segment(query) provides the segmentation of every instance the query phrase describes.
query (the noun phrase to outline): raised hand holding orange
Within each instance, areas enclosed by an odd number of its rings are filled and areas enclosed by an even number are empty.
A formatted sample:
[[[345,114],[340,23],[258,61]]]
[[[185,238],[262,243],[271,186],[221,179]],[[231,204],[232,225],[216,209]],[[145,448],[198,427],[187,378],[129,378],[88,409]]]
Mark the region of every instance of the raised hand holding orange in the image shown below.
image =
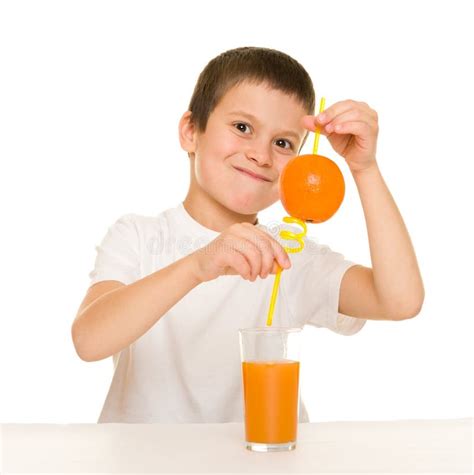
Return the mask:
[[[334,104],[316,116],[307,115],[301,120],[304,127],[311,131],[319,130],[322,135],[326,136],[333,149],[346,160],[351,172],[361,171],[375,165],[376,148],[379,128],[377,112],[369,107],[367,103],[350,100],[344,100]]]

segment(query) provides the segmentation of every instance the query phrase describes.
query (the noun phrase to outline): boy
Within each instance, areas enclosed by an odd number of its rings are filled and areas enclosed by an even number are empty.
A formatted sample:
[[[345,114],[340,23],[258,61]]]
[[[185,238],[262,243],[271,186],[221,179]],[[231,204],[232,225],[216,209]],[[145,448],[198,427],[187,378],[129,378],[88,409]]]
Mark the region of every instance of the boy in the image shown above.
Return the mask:
[[[266,48],[243,47],[228,51],[211,60],[199,77],[188,109],[179,122],[180,143],[190,159],[190,187],[184,202],[155,216],[124,215],[111,226],[99,247],[90,286],[71,329],[76,352],[84,361],[95,361],[113,355],[115,374],[98,422],[234,422],[243,420],[241,367],[237,332],[238,328],[264,326],[273,282],[268,276],[276,273],[278,263],[283,270],[273,321],[274,326],[299,327],[309,324],[349,335],[359,331],[367,319],[399,320],[416,316],[424,299],[422,280],[406,228],[376,164],[377,114],[367,104],[353,101],[338,102],[314,118],[315,97],[311,79],[302,66],[286,54]],[[357,184],[367,223],[372,269],[345,260],[342,255],[306,239],[304,250],[289,257],[282,246],[292,243],[277,240],[279,235],[258,222],[257,213],[279,200],[278,180],[285,163],[299,152],[307,136],[318,125],[337,153],[344,157]],[[305,406],[301,402],[299,421],[309,421]]]

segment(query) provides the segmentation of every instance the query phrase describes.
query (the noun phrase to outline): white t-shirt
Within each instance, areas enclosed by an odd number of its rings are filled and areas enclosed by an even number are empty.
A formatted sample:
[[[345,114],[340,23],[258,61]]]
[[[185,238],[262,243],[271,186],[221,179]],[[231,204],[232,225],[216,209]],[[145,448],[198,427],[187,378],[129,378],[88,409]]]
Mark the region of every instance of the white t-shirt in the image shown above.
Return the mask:
[[[238,328],[265,326],[274,279],[274,275],[250,282],[237,275],[227,275],[198,285],[162,316],[152,328],[128,347],[113,356],[114,370],[112,382],[98,422],[161,423],[218,423],[243,421],[242,380]],[[129,284],[165,267],[213,241],[220,233],[205,227],[193,219],[181,202],[177,207],[168,209],[157,216],[123,215],[108,230],[97,250],[95,266],[89,275],[92,284],[100,281],[115,280]],[[282,272],[273,318],[273,326],[302,327],[306,324],[323,327],[344,335],[354,334],[362,328],[366,320],[338,314],[340,282],[345,271],[354,264],[329,248],[305,237],[305,246],[301,252],[289,254],[292,264],[291,268]],[[269,225],[256,224],[284,246],[297,247],[297,242],[283,239],[278,235],[281,228],[301,233],[300,226],[282,222]],[[299,422],[309,422],[305,404],[300,400]]]

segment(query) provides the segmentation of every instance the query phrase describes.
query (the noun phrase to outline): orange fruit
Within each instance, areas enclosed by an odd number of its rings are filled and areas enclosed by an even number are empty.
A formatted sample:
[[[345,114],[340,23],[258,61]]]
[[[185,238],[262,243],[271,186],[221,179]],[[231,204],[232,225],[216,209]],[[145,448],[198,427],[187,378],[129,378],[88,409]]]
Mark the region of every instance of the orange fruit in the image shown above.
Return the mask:
[[[307,154],[297,156],[291,159],[284,168],[280,176],[279,184],[280,198],[283,206],[289,215],[308,222],[319,223],[326,221],[334,215],[342,203],[345,192],[345,183],[342,173],[336,163],[328,158],[320,155]]]

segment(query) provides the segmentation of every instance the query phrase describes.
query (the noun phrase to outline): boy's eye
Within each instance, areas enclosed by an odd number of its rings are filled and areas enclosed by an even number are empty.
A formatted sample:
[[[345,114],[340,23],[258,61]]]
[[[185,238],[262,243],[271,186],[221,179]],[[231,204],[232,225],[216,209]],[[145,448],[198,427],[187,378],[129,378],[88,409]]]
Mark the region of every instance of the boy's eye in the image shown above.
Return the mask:
[[[275,142],[279,147],[292,149],[293,148],[293,144],[289,141],[285,139],[279,139]],[[288,146],[286,148],[285,146],[285,142]]]
[[[249,126],[247,124],[243,123],[237,123],[233,125],[240,131],[244,133],[247,127],[249,130]]]
[[[288,140],[284,139],[277,139],[275,143],[281,148],[287,149],[291,149],[292,150],[294,148],[292,143]],[[247,133],[246,130],[250,131],[250,126],[247,124],[242,122],[238,122],[238,123],[233,124],[239,131],[243,133]]]

